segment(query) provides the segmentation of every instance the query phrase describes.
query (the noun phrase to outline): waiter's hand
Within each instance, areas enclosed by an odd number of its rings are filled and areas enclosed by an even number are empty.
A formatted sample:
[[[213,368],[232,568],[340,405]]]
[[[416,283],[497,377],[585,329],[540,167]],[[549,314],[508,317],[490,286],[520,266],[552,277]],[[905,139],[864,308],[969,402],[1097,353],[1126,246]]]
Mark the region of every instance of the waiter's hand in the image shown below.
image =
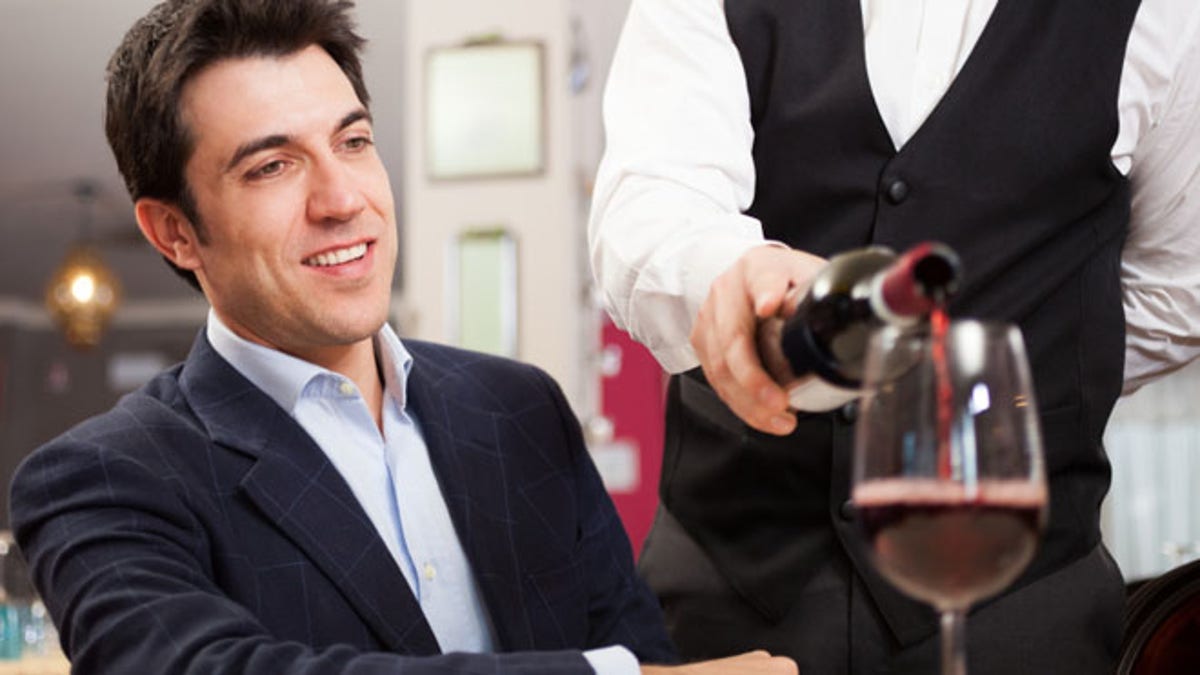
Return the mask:
[[[766,245],[750,249],[714,281],[697,317],[690,339],[708,382],[735,414],[749,425],[763,432],[785,435],[795,429],[796,417],[788,408],[787,394],[764,370],[756,346],[756,331],[759,320],[778,314],[789,315],[801,294],[806,291],[814,275],[825,263],[824,259],[807,253],[779,246]]]
[[[798,667],[792,659],[780,656],[771,656],[767,651],[754,651],[731,657],[671,667],[657,666],[641,666],[642,675],[798,675]]]

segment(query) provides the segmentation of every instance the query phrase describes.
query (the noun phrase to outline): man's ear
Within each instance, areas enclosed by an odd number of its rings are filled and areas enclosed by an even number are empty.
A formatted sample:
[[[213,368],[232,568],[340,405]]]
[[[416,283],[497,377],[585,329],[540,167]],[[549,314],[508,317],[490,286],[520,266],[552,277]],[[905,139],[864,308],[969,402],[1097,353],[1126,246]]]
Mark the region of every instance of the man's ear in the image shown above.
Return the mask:
[[[198,240],[195,227],[178,206],[158,199],[145,197],[135,201],[135,214],[138,225],[145,238],[166,258],[180,268],[194,271],[202,266],[198,251]]]

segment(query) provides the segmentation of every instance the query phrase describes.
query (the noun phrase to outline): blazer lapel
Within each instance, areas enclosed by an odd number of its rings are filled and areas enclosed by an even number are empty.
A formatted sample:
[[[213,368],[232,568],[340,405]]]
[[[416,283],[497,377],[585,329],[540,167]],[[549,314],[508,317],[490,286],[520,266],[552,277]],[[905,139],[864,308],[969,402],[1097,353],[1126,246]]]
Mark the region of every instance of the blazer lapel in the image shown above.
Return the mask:
[[[202,331],[184,368],[180,385],[215,442],[257,459],[240,483],[245,495],[336,585],[359,616],[387,648],[400,653],[422,655],[439,654],[439,646],[416,600],[385,545],[342,477],[307,433],[269,397],[244,378],[214,351]]]
[[[510,534],[511,523],[508,487],[503,479],[504,470],[496,427],[503,422],[502,415],[468,406],[458,394],[462,380],[456,373],[440,368],[431,358],[416,359],[408,378],[408,399],[420,424],[434,470],[454,524],[484,598],[495,634],[497,652],[534,648],[532,628],[529,624],[516,553]]]

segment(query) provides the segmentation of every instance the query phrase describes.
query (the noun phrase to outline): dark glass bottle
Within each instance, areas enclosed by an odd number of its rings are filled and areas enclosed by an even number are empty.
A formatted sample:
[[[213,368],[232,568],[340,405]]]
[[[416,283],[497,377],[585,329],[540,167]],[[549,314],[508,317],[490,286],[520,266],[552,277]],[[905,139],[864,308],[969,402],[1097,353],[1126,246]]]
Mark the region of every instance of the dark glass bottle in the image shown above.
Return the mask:
[[[791,316],[765,320],[759,326],[758,347],[765,366],[774,379],[790,390],[806,375],[813,374],[835,387],[854,389],[860,386],[867,339],[873,329],[886,323],[909,323],[918,321],[955,292],[960,276],[960,262],[953,250],[941,243],[924,242],[898,255],[886,247],[874,246],[854,250],[833,256],[819,273]]]

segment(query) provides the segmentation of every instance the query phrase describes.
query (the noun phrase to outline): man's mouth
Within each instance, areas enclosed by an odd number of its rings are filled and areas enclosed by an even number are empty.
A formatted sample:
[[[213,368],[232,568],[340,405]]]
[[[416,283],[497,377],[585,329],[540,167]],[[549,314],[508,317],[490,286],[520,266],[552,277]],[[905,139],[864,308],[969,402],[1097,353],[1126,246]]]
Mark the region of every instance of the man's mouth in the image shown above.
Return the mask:
[[[312,256],[303,260],[301,263],[307,266],[322,267],[328,267],[342,264],[362,258],[368,250],[368,244],[364,242],[348,247],[325,252]]]

